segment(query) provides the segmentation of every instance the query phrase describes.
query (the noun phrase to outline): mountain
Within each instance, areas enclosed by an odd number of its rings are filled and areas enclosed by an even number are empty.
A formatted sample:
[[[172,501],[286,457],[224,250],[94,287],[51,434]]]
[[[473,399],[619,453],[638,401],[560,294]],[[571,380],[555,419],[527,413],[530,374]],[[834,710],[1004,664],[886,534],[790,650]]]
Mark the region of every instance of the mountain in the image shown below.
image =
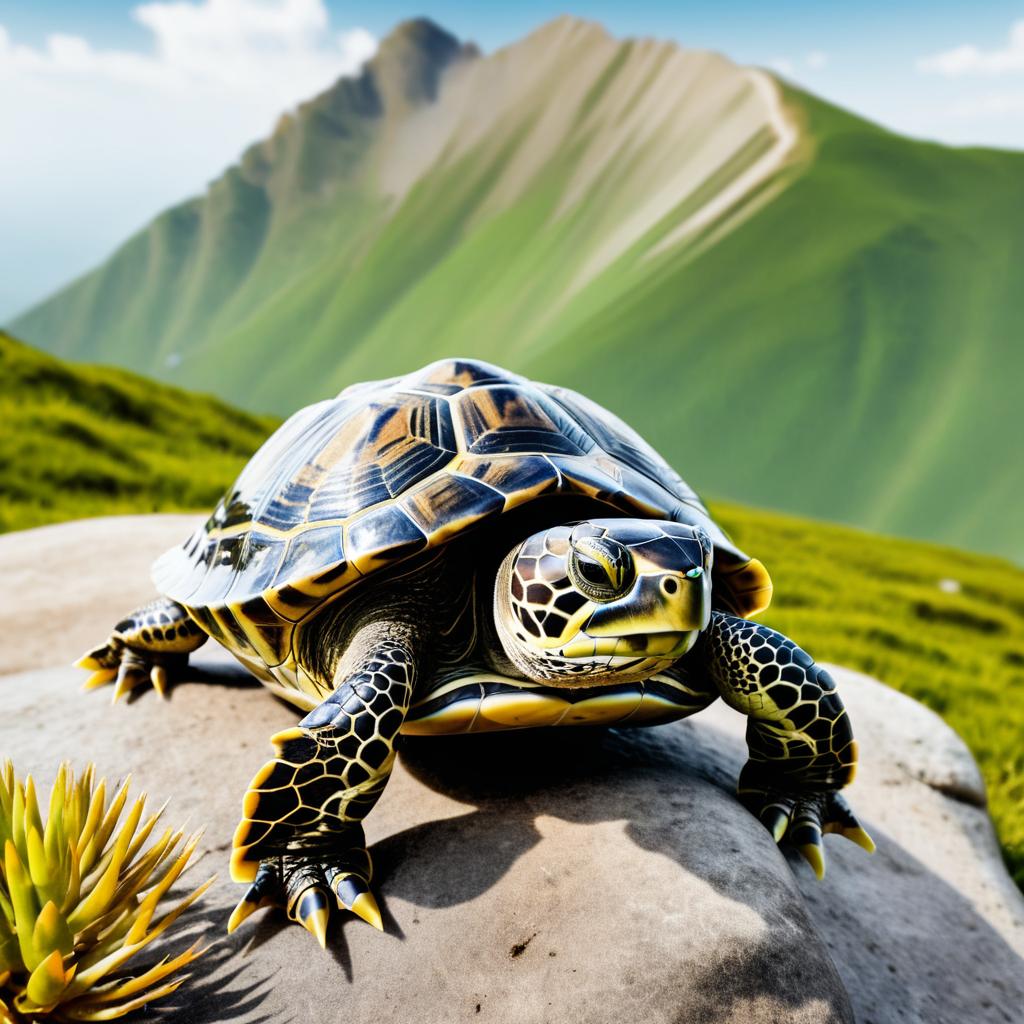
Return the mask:
[[[1017,512],[1024,502],[1024,476],[1007,466],[1008,433],[1024,368],[1018,325],[1024,315],[1024,153],[943,147],[894,135],[753,68],[653,40],[614,40],[596,25],[564,17],[486,57],[425,20],[400,25],[358,77],[344,80],[292,113],[199,197],[162,214],[99,267],[14,322],[21,336],[69,357],[127,365],[182,385],[206,388],[248,408],[284,413],[356,380],[395,374],[445,354],[472,354],[587,393],[631,421],[700,489],[720,496],[1024,559]]]
[[[0,331],[0,458],[0,532],[97,514],[210,508],[276,422],[232,409],[219,399],[189,393],[111,368],[72,365],[38,352]]]

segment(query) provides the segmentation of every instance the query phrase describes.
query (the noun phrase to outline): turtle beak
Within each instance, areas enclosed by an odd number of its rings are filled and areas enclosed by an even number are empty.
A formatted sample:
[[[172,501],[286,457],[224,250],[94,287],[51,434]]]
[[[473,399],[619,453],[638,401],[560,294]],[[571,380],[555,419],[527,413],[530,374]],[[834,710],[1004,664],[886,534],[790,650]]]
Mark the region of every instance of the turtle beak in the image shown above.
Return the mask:
[[[679,573],[666,572],[641,576],[632,590],[624,599],[597,607],[582,630],[592,637],[622,637],[636,634],[679,633],[699,632],[707,627],[710,618],[711,602],[710,580],[706,573],[695,579]]]

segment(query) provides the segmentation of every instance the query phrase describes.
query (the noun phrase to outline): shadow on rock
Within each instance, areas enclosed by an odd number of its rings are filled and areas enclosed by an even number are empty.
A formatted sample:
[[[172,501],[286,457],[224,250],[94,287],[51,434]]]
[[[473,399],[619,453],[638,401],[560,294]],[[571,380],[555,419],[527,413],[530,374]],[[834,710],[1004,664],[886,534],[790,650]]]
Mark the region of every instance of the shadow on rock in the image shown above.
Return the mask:
[[[907,1019],[1010,1022],[1024,995],[1024,962],[964,897],[867,821],[880,849],[873,857],[834,837],[828,840],[829,875],[819,884],[795,851],[780,851],[767,832],[734,798],[735,778],[746,755],[742,742],[698,723],[684,722],[659,729],[510,732],[476,736],[405,739],[401,764],[424,785],[477,809],[456,817],[424,823],[386,838],[372,848],[382,891],[426,908],[445,907],[472,900],[500,882],[515,862],[542,840],[536,821],[544,815],[579,824],[621,820],[636,847],[665,856],[723,895],[756,910],[767,926],[766,938],[737,950],[709,949],[709,961],[689,982],[688,1020],[730,1021],[730,1007],[783,998],[777,1019],[822,1019],[820,1002],[801,1000],[799,993],[830,993],[846,984],[859,1022],[876,1024]],[[844,999],[834,997],[835,1012],[844,1020]],[[951,962],[963,977],[950,977]]]
[[[170,1016],[179,1014],[191,1024],[211,1024],[242,1019],[248,1024],[263,1024],[272,1020],[277,1024],[286,1024],[281,1017],[258,1013],[274,984],[276,971],[267,976],[262,968],[251,972],[252,963],[239,963],[237,944],[223,936],[223,914],[214,908],[202,913],[193,913],[189,920],[189,927],[174,939],[164,952],[173,956],[194,942],[207,947],[206,951],[188,967],[189,983],[166,1002],[155,1004]],[[259,975],[258,980],[251,980],[251,973]]]

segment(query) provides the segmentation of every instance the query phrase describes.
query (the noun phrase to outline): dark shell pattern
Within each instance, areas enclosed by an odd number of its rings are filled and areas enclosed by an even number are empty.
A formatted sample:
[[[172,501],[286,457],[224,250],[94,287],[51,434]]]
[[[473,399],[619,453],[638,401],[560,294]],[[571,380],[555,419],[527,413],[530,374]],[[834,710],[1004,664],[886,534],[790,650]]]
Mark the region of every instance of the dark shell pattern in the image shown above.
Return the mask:
[[[676,520],[705,527],[716,546],[716,559],[731,566],[748,561],[713,521],[699,498],[648,444],[610,412],[571,390],[539,384],[480,361],[454,359],[438,362],[405,377],[350,386],[337,397],[298,411],[259,449],[209,519],[185,544],[166,553],[154,566],[153,577],[160,591],[183,605],[209,633],[239,654],[273,667],[288,657],[292,627],[329,600],[377,573],[543,495],[586,496],[606,504],[608,514]]]

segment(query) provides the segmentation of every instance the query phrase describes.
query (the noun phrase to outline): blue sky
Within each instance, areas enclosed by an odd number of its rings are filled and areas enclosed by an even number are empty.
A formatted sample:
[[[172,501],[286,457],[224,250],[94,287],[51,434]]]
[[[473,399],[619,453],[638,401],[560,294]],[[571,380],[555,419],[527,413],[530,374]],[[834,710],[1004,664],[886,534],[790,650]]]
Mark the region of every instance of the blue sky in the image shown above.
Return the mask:
[[[0,140],[18,159],[0,159],[0,231],[8,263],[0,273],[0,323],[91,265],[162,208],[200,190],[252,140],[268,132],[278,114],[358,65],[398,20],[424,14],[488,52],[514,40],[563,12],[600,21],[615,35],[649,35],[722,52],[737,61],[770,67],[809,90],[904,133],[957,145],[982,144],[1024,149],[1024,1],[967,4],[941,0],[899,3],[741,2],[665,3],[648,0],[564,4],[525,0],[509,5],[439,1],[414,7],[399,2],[343,3],[333,0],[38,0],[0,3]]]

